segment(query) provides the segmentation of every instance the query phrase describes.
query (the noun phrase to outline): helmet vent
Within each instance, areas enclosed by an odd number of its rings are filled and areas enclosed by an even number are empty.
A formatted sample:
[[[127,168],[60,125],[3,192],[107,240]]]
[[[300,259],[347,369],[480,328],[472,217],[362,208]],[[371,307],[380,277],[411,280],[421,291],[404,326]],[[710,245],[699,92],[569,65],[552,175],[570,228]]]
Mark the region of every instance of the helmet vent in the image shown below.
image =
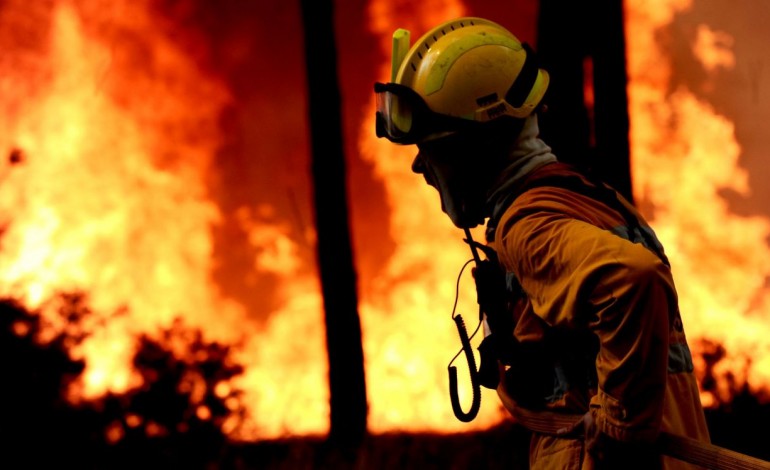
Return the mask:
[[[495,103],[500,100],[499,99],[497,93],[493,93],[477,98],[476,103],[481,107],[487,106]]]
[[[491,108],[486,111],[487,115],[490,120],[495,118],[501,115],[505,114],[506,109],[504,104],[502,103],[501,103]]]

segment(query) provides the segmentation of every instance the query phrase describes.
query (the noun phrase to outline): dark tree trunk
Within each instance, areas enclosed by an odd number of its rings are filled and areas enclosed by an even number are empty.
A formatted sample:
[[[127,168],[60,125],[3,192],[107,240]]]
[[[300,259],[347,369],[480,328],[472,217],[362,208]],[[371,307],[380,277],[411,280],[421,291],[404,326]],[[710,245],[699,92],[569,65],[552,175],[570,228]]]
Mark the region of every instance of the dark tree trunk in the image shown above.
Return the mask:
[[[346,192],[346,173],[343,143],[332,4],[332,0],[303,0],[301,4],[304,29],[309,102],[309,120],[311,140],[311,154],[318,250],[318,261],[324,302],[329,371],[330,397],[330,442],[337,446],[356,447],[366,434],[367,408],[360,323],[357,307],[357,287],[351,246]]]
[[[623,0],[611,0],[596,2],[565,2],[561,0],[540,0],[537,50],[543,66],[551,73],[552,79],[548,99],[548,111],[541,117],[543,137],[561,160],[577,164],[589,169],[633,202],[629,155],[629,129]],[[585,84],[593,95],[593,104],[585,102]]]

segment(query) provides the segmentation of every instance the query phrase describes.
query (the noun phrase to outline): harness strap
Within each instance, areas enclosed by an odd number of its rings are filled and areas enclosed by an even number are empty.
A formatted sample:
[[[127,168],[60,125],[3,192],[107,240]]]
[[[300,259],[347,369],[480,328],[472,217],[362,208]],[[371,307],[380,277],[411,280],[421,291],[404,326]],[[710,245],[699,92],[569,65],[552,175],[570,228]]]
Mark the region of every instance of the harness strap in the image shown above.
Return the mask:
[[[490,218],[487,228],[486,235],[487,241],[493,241],[499,218],[503,212],[520,196],[529,190],[544,187],[559,187],[587,197],[603,204],[618,213],[624,220],[628,228],[633,230],[644,239],[644,245],[660,258],[663,263],[670,267],[669,261],[663,252],[657,240],[641,225],[639,220],[631,211],[621,199],[620,195],[610,186],[586,173],[578,170],[573,166],[562,162],[556,162],[548,165],[558,166],[569,171],[565,174],[558,174],[534,175],[524,181],[522,185],[508,195],[501,206],[503,209],[497,214]],[[584,182],[583,178],[591,184],[589,186]]]

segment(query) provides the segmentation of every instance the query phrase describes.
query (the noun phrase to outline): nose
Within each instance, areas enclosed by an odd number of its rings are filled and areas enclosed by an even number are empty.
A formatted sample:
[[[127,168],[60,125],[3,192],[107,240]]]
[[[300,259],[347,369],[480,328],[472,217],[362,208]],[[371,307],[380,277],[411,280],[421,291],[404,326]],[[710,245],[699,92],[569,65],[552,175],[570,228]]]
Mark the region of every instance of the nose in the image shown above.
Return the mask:
[[[425,172],[425,165],[422,158],[420,154],[418,153],[415,157],[412,164],[411,168],[414,173],[420,174],[424,174]]]

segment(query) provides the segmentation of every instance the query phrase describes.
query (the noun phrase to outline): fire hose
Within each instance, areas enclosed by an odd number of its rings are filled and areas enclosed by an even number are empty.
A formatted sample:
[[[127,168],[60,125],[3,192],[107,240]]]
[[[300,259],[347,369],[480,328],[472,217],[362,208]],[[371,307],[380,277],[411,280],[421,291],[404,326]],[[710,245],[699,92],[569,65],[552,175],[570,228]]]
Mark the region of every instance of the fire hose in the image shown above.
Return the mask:
[[[715,470],[770,470],[770,462],[766,461],[724,448],[716,445],[691,438],[662,431],[654,444],[655,449],[662,454],[696,465]],[[550,412],[531,411],[518,406],[515,402],[506,392],[504,386],[499,386],[497,391],[505,407],[519,424],[534,432],[550,435],[558,435],[561,429],[571,429],[582,417],[581,415],[565,414]]]

